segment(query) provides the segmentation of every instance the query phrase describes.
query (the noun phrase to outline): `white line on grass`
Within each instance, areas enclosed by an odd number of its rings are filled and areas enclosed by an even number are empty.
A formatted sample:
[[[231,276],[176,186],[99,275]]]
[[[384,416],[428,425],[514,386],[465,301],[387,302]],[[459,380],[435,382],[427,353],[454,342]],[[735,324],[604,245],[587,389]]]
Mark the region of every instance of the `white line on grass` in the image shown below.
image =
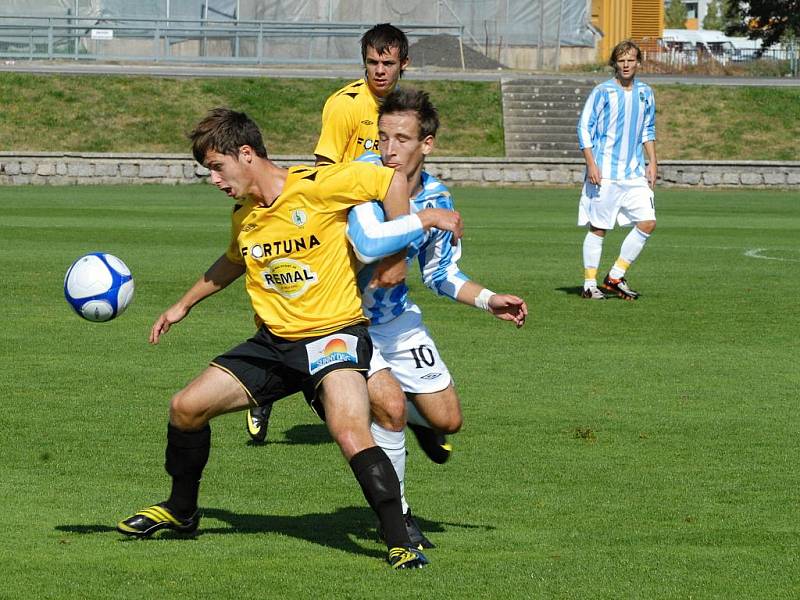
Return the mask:
[[[748,257],[753,258],[768,260],[774,260],[784,262],[800,262],[799,259],[786,258],[769,256],[765,256],[761,254],[763,252],[767,250],[764,248],[755,248],[744,251],[744,255]]]

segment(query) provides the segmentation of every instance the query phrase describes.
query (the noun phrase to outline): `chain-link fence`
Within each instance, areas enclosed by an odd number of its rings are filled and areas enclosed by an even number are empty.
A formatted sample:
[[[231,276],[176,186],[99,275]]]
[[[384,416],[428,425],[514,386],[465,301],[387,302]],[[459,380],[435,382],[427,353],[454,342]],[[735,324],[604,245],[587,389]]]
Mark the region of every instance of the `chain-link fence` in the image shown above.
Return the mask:
[[[581,48],[590,56],[596,40],[588,24],[587,0],[348,0],[5,0],[0,7],[0,55],[5,57],[54,58],[60,57],[131,60],[185,60],[260,63],[314,62],[319,63],[359,62],[358,37],[368,28],[378,22],[391,22],[405,29],[412,44],[412,55],[417,66],[496,68],[501,66],[524,67],[557,67],[564,57]]]

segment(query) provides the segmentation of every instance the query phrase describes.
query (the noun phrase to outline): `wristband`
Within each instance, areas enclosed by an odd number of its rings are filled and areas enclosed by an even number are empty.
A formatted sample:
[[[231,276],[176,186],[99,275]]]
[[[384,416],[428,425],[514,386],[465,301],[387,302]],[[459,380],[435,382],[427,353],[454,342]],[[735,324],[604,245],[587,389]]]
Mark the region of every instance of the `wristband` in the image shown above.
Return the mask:
[[[488,311],[490,310],[489,305],[489,300],[495,293],[487,288],[484,288],[476,297],[474,301],[475,306],[481,309]]]

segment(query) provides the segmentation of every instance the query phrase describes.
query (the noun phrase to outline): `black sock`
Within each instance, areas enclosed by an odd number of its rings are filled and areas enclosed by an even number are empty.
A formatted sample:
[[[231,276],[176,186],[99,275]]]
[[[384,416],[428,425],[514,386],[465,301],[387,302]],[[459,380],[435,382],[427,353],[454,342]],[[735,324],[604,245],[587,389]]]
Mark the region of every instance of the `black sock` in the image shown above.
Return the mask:
[[[399,481],[390,461],[381,448],[376,446],[366,449],[353,456],[349,463],[356,477],[369,504],[377,514],[383,530],[386,542],[389,548],[400,546],[410,546],[410,542],[403,517]]]
[[[200,480],[209,456],[211,431],[208,423],[203,430],[184,432],[169,423],[168,428],[165,468],[172,478],[172,485],[171,494],[165,505],[180,518],[188,518],[196,511]]]

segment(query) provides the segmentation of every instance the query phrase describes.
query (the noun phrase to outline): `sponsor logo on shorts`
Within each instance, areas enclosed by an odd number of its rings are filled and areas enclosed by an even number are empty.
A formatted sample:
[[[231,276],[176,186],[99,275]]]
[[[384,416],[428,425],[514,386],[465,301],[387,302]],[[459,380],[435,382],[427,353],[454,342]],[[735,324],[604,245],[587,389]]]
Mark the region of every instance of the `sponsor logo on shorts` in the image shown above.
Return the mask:
[[[357,349],[358,337],[348,334],[334,334],[307,344],[306,349],[308,358],[309,372],[312,375],[330,365],[344,362],[357,363]]]
[[[420,377],[420,379],[428,380],[432,380],[436,379],[442,375],[442,373],[437,372],[435,373],[429,373]]]
[[[266,288],[274,291],[286,298],[296,298],[303,295],[310,287],[318,282],[317,274],[306,264],[299,261],[287,258],[275,259],[267,265],[267,270],[261,272]]]

